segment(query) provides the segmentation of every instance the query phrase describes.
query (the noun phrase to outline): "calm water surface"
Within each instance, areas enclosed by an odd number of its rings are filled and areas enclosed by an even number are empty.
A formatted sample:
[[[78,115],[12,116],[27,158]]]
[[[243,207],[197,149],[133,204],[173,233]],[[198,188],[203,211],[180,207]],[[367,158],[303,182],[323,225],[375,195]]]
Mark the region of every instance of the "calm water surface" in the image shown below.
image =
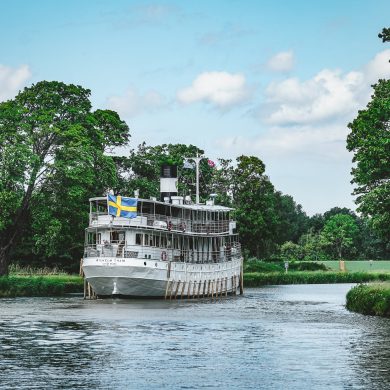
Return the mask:
[[[390,320],[349,313],[345,308],[345,294],[352,285],[301,285],[247,289],[244,297],[234,297],[215,301],[172,301],[110,300],[84,301],[81,297],[0,299],[0,389],[169,389],[173,388],[268,389],[356,389],[390,389]]]

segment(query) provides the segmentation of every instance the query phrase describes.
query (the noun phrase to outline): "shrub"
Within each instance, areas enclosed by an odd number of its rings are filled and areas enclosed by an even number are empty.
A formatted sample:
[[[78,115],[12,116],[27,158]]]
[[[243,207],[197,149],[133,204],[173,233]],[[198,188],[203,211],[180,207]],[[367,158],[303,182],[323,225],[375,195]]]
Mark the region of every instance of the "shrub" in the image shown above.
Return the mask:
[[[346,297],[347,301],[346,305],[347,309],[358,313],[370,315],[376,315],[386,317],[390,317],[390,283],[385,283],[383,284],[365,285],[361,284],[352,288],[348,293]]]

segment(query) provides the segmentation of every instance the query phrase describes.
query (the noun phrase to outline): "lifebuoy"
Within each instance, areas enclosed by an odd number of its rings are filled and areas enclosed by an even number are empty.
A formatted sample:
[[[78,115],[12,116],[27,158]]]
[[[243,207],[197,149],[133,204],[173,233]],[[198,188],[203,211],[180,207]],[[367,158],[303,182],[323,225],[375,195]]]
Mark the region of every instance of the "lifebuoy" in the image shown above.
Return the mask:
[[[161,254],[161,260],[166,261],[167,259],[167,254],[164,250]]]

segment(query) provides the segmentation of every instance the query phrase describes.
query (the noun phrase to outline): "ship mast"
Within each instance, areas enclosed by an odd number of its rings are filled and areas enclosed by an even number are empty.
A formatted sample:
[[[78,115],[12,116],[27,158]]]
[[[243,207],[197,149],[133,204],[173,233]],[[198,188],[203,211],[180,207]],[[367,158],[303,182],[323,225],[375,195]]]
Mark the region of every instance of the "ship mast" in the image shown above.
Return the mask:
[[[196,204],[198,204],[200,203],[199,194],[199,163],[202,159],[204,157],[199,157],[199,156],[198,152],[196,157],[192,157],[188,158],[191,159],[195,161],[196,167]]]

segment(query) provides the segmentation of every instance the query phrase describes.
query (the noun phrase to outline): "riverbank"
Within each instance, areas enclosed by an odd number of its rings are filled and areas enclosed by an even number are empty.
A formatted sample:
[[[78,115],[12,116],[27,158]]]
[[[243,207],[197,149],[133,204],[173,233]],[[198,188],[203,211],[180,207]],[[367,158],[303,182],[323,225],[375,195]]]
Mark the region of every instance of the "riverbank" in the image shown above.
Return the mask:
[[[5,277],[0,277],[0,297],[8,297],[27,296],[31,297],[36,296],[59,296],[68,293],[83,293],[83,279],[77,275],[64,275],[12,275]]]
[[[384,283],[377,283],[369,285],[359,285],[354,287],[347,293],[346,302],[346,306],[348,310],[363,314],[380,316],[390,318],[390,282]]]
[[[345,272],[323,271],[289,271],[288,273],[282,272],[250,272],[244,273],[244,286],[249,287],[259,287],[265,285],[296,284],[317,284],[340,283],[360,283],[372,281],[390,281],[390,273],[360,272]]]
[[[283,271],[275,271],[275,266],[266,266],[266,268],[271,268],[261,272],[244,272],[244,287],[260,287],[266,285],[299,284],[321,284],[344,283],[360,283],[376,281],[390,281],[390,273],[362,272],[345,272],[323,271],[289,271],[286,273]],[[68,293],[83,293],[83,280],[79,275],[55,274],[41,274],[12,274],[7,277],[0,277],[0,297],[33,296],[59,296]]]

